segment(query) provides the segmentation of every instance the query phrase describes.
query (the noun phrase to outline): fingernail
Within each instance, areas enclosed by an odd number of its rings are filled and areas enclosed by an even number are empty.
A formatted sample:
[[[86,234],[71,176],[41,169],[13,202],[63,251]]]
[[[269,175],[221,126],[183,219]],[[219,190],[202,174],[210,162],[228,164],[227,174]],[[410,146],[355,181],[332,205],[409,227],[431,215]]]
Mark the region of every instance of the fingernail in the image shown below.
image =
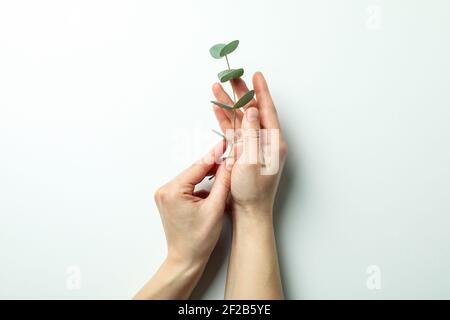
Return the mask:
[[[247,109],[245,113],[248,121],[251,122],[257,121],[258,120],[258,116],[259,114],[258,109],[257,109],[253,107],[248,109]]]

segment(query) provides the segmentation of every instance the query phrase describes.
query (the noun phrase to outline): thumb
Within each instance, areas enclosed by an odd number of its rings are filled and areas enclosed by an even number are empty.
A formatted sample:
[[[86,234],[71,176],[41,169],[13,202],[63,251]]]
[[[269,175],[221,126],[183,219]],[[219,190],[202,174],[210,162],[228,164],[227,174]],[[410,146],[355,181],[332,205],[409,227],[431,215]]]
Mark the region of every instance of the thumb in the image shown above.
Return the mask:
[[[242,164],[258,164],[259,131],[260,127],[259,113],[258,109],[254,107],[249,107],[245,112],[242,122],[241,129],[242,127],[243,147],[242,154],[238,162]]]
[[[214,182],[211,189],[210,193],[207,199],[207,201],[215,205],[224,209],[228,196],[230,190],[231,182],[231,171],[233,164],[233,159],[230,158],[225,161],[221,163],[216,173]]]

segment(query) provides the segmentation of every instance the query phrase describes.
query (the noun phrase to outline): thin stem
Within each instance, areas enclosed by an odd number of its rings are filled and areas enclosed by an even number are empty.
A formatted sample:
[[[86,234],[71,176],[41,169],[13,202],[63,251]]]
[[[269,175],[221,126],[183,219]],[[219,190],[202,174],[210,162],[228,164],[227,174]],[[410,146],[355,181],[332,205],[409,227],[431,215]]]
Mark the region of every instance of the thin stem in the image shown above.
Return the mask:
[[[236,118],[237,116],[236,111],[237,110],[233,109],[233,136],[232,145],[233,143],[233,146],[236,141]],[[230,84],[232,89],[233,95],[233,102],[235,105],[236,101],[236,94],[233,86],[231,82],[233,80],[230,80]],[[227,55],[225,55],[226,61],[228,68],[228,70],[231,70],[229,62]]]
[[[230,66],[229,61],[227,55],[225,55],[226,60],[229,71],[230,70]]]
[[[236,118],[237,112],[236,114],[236,109],[233,109],[233,143],[232,148],[234,151],[234,145],[235,145],[237,140],[236,125]]]
[[[232,88],[233,94],[233,102],[236,103],[236,94],[234,89],[231,83],[232,80],[230,80],[230,84]],[[231,70],[229,62],[227,55],[225,55],[226,61],[228,68],[228,70]]]

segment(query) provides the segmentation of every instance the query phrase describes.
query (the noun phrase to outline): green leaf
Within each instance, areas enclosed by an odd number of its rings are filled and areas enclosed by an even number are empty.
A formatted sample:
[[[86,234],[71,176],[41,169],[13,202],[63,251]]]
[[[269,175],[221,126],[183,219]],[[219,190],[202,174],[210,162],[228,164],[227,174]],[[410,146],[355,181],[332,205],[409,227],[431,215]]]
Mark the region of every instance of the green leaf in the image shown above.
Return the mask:
[[[230,106],[216,101],[212,101],[210,102],[220,107],[221,108],[229,110],[231,110],[234,108]]]
[[[241,108],[251,101],[253,98],[255,93],[254,90],[250,90],[252,91],[249,91],[237,101],[233,107],[233,109],[236,109]]]
[[[219,59],[223,57],[221,54],[222,49],[227,45],[225,44],[217,44],[213,46],[209,49],[211,56],[216,59]]]
[[[239,40],[235,40],[225,45],[220,51],[220,56],[222,57],[231,53],[237,48],[239,44]]]
[[[220,132],[216,130],[212,129],[212,131],[221,137],[226,140],[226,136],[224,135]]]
[[[237,69],[225,70],[219,73],[218,76],[219,80],[223,83],[233,79],[239,78],[244,74],[244,70],[241,68],[239,69]]]

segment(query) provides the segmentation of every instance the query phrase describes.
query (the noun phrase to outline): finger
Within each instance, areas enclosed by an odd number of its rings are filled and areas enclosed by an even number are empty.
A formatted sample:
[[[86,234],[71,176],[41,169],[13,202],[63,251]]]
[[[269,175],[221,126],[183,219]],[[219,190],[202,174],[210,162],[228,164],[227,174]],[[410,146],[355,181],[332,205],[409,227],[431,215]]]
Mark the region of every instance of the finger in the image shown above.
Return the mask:
[[[240,140],[236,141],[233,146],[233,151],[232,156],[233,154],[233,159],[239,159],[241,156],[243,151],[244,143],[243,144],[244,136],[243,138],[241,135]]]
[[[209,195],[207,199],[208,202],[213,205],[218,209],[222,211],[225,209],[226,202],[230,191],[231,181],[231,176],[232,162],[227,159],[227,161],[222,163],[219,167],[213,184]]]
[[[207,173],[206,176],[211,176],[215,175],[217,171],[220,164],[216,163],[214,163],[214,164]]]
[[[238,98],[239,99],[245,94],[249,91],[249,90],[244,80],[240,78],[230,81],[235,91]],[[243,107],[245,109],[244,110],[250,107],[256,107],[256,100],[254,99],[252,99],[247,105]]]
[[[225,111],[221,108],[215,105],[213,105],[213,109],[214,113],[222,131],[223,132],[225,133],[227,129],[233,128],[232,127],[232,125]]]
[[[221,84],[217,83],[216,82],[213,86],[213,93],[217,101],[228,105],[233,106],[234,104],[233,100],[230,97],[226,92]],[[233,112],[230,110],[224,110],[222,109],[224,113],[228,118],[230,122],[230,127],[232,127],[233,126],[234,118]],[[240,126],[242,115],[239,110],[236,110],[236,127],[239,128]]]
[[[228,94],[224,89],[222,85],[216,82],[213,86],[212,90],[215,97],[217,101],[231,106],[234,104],[233,101]],[[231,119],[232,121],[232,114],[230,111],[222,109],[230,121]]]
[[[239,164],[258,164],[259,133],[260,126],[259,113],[258,108],[252,107],[246,110],[243,118],[242,125],[242,133],[243,147],[241,156],[239,158]]]
[[[223,153],[225,144],[223,140],[221,142],[214,146],[206,155],[186,169],[175,179],[180,182],[191,186],[192,188],[203,180],[219,161]]]
[[[256,72],[253,77],[253,84],[260,113],[260,119],[262,127],[268,129],[276,129],[280,128],[277,113],[272,99],[270,93],[266,80],[261,72]]]
[[[224,211],[227,212],[231,212],[232,210],[232,205],[231,196],[229,195],[226,202]]]

